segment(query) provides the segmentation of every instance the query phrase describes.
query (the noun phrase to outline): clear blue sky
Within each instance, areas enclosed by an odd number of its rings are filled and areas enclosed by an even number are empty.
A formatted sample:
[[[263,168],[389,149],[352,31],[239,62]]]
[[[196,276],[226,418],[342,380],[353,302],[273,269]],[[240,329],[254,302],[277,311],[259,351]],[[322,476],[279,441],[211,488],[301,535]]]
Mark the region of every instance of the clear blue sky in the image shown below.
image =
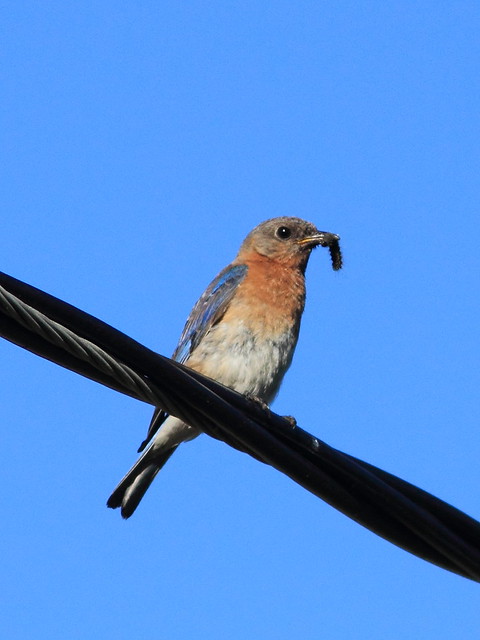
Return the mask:
[[[1,269],[82,308],[164,354],[171,354],[192,304],[214,275],[233,258],[244,235],[262,220],[279,215],[301,216],[342,237],[346,269],[332,273],[327,251],[315,251],[308,269],[308,300],[297,354],[274,407],[334,446],[393,472],[480,518],[479,351],[479,56],[480,8],[478,2],[294,2],[109,2],[3,2],[1,9]],[[0,635],[10,640],[63,638],[262,639],[443,639],[475,637],[479,622],[479,586],[418,560],[366,531],[273,470],[204,436],[180,449],[159,476],[135,516],[127,523],[104,505],[109,493],[133,461],[149,422],[151,407],[112,392],[2,341],[0,375],[2,418],[0,585]]]

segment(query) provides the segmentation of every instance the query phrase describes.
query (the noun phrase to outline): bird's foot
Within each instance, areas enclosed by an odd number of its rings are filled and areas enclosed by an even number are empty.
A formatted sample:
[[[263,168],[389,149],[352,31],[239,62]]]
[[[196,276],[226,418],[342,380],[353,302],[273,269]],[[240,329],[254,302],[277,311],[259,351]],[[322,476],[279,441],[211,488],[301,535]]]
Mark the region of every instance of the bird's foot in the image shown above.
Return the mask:
[[[266,411],[270,412],[270,408],[269,405],[260,398],[259,397],[254,395],[255,394],[246,393],[245,396],[247,399],[253,402],[263,410]]]

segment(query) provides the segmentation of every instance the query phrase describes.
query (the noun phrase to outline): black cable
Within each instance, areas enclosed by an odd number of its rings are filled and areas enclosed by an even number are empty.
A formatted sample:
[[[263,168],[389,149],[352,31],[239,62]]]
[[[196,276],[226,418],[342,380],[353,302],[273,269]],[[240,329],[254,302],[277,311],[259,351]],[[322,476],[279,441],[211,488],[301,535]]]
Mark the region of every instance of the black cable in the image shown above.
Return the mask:
[[[150,350],[99,320],[33,287],[0,273],[0,283],[4,289],[4,297],[0,296],[0,332],[3,337],[39,355],[119,391],[159,406],[205,432],[273,466],[359,523],[404,549],[453,572],[480,582],[480,523],[430,494],[384,471],[330,447],[297,426],[216,382]],[[65,334],[63,347],[59,342]]]

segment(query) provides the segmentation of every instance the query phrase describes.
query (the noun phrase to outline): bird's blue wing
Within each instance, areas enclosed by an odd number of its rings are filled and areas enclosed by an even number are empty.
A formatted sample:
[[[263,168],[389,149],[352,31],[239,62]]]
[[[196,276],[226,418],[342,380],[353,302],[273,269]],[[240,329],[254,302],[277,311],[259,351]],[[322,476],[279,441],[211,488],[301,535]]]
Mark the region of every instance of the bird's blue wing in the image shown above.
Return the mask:
[[[193,308],[186,323],[177,346],[172,357],[176,362],[184,363],[205,335],[223,316],[239,285],[245,277],[248,269],[246,265],[239,264],[229,266],[222,270],[207,288]],[[168,416],[162,409],[156,408],[149,427],[146,439],[142,443],[137,451],[142,452]]]
[[[177,362],[184,363],[205,335],[223,316],[237,288],[245,277],[248,267],[241,264],[227,267],[212,281],[195,305],[186,323],[173,357]]]

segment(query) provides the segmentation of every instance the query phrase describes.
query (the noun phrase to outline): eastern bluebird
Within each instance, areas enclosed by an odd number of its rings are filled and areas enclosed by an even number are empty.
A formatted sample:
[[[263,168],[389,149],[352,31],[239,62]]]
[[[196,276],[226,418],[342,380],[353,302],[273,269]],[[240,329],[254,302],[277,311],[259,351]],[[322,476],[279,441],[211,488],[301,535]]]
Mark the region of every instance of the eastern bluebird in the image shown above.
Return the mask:
[[[294,217],[278,217],[263,222],[252,230],[241,245],[238,255],[230,265],[223,269],[208,287],[195,305],[187,321],[174,354],[173,359],[241,393],[251,395],[268,404],[273,400],[292,359],[299,333],[301,317],[305,302],[305,270],[312,249],[319,245],[336,247],[336,253],[331,250],[334,270],[341,268],[341,256],[338,247],[338,236],[317,230],[313,224]],[[142,455],[121,481],[108,500],[107,505],[112,508],[121,507],[121,514],[125,519],[131,516],[157,474],[181,442],[195,438],[200,432],[158,408],[153,415],[146,439],[139,448]]]

